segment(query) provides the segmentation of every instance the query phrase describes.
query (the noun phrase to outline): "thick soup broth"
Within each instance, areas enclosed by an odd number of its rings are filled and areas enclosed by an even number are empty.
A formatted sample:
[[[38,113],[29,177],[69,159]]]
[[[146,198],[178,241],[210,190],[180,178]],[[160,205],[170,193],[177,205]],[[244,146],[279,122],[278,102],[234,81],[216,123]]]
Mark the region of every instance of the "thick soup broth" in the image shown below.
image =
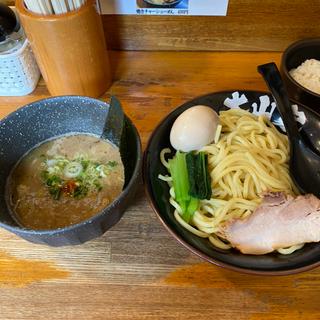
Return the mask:
[[[13,170],[8,180],[7,195],[8,204],[17,221],[24,227],[34,229],[53,229],[67,226],[78,223],[91,217],[108,205],[121,193],[124,182],[124,170],[121,160],[119,149],[107,141],[88,135],[79,134],[66,136],[44,143],[27,154]]]

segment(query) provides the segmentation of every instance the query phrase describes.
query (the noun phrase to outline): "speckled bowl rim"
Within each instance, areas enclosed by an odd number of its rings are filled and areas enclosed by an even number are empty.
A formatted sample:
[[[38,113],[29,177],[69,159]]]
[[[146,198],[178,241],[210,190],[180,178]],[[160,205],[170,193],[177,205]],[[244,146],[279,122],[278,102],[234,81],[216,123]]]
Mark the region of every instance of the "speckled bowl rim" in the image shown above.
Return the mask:
[[[310,45],[314,42],[318,42],[320,48],[320,38],[306,38],[308,39],[303,39],[295,42],[290,45],[290,46],[286,48],[282,55],[281,60],[281,64],[282,70],[286,77],[297,87],[301,90],[306,92],[316,98],[320,99],[320,94],[316,93],[305,87],[296,81],[290,74],[288,69],[287,68],[287,62],[288,56],[292,51],[296,49],[296,47],[301,45],[302,44],[306,44],[306,45],[310,43]],[[319,99],[319,103],[320,105],[320,101]]]
[[[93,220],[97,219],[102,216],[108,214],[112,209],[115,204],[120,202],[125,197],[136,182],[139,177],[143,157],[141,139],[139,133],[137,129],[131,120],[125,115],[126,119],[130,125],[133,130],[137,146],[138,146],[136,164],[129,182],[116,199],[113,200],[110,204],[93,216],[76,224],[61,228],[44,230],[38,230],[28,229],[17,226],[12,226],[6,223],[0,222],[0,226],[8,230],[13,232],[17,231],[21,234],[32,235],[52,235],[65,232],[74,230],[85,225],[90,224]],[[9,120],[15,116],[15,114],[21,110],[25,110],[29,108],[32,108],[34,104],[51,101],[58,100],[62,98],[69,98],[84,99],[90,101],[94,103],[99,102],[100,106],[101,104],[110,105],[107,102],[97,99],[89,97],[76,95],[65,95],[63,96],[58,96],[46,98],[34,101],[19,108],[12,112],[8,115],[0,120],[0,126],[5,121]]]
[[[211,257],[199,250],[194,247],[187,242],[172,228],[168,225],[162,217],[161,213],[157,210],[155,201],[154,201],[151,189],[151,187],[148,182],[147,158],[147,154],[152,141],[157,133],[159,129],[172,115],[177,109],[182,108],[187,101],[186,101],[168,113],[158,124],[154,129],[148,140],[144,153],[143,158],[142,174],[143,180],[144,189],[147,196],[148,201],[156,215],[162,224],[165,228],[171,235],[174,238],[184,247],[191,251],[195,255],[212,264],[220,267],[234,271],[245,274],[255,275],[270,276],[277,276],[290,275],[299,273],[314,269],[320,266],[320,261],[303,267],[290,269],[291,270],[270,271],[266,271],[258,270],[247,268],[243,268],[232,265]],[[230,90],[217,91],[210,94],[221,94],[228,93],[231,91],[237,91],[258,92],[254,90],[238,89]],[[192,100],[197,99],[203,96],[207,96],[208,94],[203,95],[192,98]],[[259,90],[260,93],[265,94],[270,94],[270,92],[261,91]]]

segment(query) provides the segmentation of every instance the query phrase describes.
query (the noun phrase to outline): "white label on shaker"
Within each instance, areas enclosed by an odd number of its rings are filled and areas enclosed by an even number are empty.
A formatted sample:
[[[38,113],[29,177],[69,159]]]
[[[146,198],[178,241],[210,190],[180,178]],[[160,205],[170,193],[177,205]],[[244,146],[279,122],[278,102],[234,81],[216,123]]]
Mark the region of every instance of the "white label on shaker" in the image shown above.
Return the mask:
[[[127,14],[150,15],[183,15],[206,16],[227,16],[228,0],[156,0],[98,0],[102,14]]]

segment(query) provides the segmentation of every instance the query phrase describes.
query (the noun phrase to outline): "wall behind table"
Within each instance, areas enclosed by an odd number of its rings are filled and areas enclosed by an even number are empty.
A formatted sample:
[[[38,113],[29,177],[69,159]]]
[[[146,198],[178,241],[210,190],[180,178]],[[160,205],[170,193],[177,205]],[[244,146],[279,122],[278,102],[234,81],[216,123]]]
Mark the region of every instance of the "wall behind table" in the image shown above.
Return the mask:
[[[320,4],[319,0],[230,0],[227,17],[200,17],[182,16],[178,17],[152,16],[103,16],[104,28],[110,49],[129,50],[220,50],[243,51],[281,51],[289,44],[298,39],[309,37],[320,37]]]
[[[289,44],[299,39],[309,37],[320,37],[320,0],[230,0],[227,17],[155,16],[134,16],[103,15],[102,19],[109,48],[116,50],[203,50],[208,51],[212,50],[251,51],[281,51]],[[13,4],[14,0],[0,0],[2,2]]]

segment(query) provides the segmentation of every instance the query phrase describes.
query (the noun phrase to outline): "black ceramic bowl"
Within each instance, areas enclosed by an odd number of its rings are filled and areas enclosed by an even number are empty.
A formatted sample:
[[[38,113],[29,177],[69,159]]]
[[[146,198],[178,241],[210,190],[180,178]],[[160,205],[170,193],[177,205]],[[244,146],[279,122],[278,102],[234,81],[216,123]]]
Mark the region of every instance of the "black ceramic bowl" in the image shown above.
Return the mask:
[[[171,128],[175,120],[183,111],[195,105],[206,105],[213,108],[217,113],[221,110],[228,110],[230,106],[234,108],[240,107],[256,114],[265,114],[269,116],[273,123],[281,127],[281,119],[278,111],[275,107],[272,96],[264,92],[249,91],[239,91],[235,92],[222,92],[211,94],[197,98],[182,105],[167,116],[157,127],[154,131],[149,141],[144,155],[143,172],[144,181],[147,194],[153,208],[161,221],[174,238],[195,254],[212,263],[224,267],[237,271],[256,274],[275,275],[295,273],[304,271],[320,265],[320,243],[307,244],[301,249],[289,255],[282,255],[278,253],[257,256],[251,255],[245,255],[236,250],[230,250],[226,251],[215,247],[206,239],[200,238],[183,228],[176,220],[173,215],[174,210],[169,201],[169,188],[166,182],[157,178],[159,174],[167,175],[167,171],[160,161],[159,157],[160,151],[164,148],[171,148],[169,136]],[[307,132],[312,132],[312,126],[320,121],[320,117],[310,109],[299,105],[298,109],[299,115],[299,120]]]
[[[153,6],[153,7],[158,8],[173,8],[181,2],[183,0],[176,0],[170,3],[166,4],[155,4],[151,1],[153,0],[142,0],[146,3]]]
[[[37,231],[23,228],[17,225],[8,210],[5,199],[5,190],[6,180],[12,168],[23,155],[38,144],[53,137],[75,132],[80,133],[94,134],[99,136],[102,134],[109,108],[108,104],[95,99],[77,96],[65,96],[41,100],[27,105],[14,112],[0,122],[0,226],[31,242],[57,246],[80,244],[99,236],[120,220],[128,204],[133,197],[137,187],[142,159],[142,153],[139,135],[135,127],[129,119],[125,117],[125,146],[120,150],[125,169],[125,185],[123,191],[114,202],[91,218],[78,224],[63,228],[52,230]]]
[[[284,52],[282,56],[281,65],[280,70],[281,68],[282,77],[285,83],[290,98],[299,102],[307,106],[320,113],[320,95],[304,87],[297,82],[292,77],[289,73],[290,69],[296,68],[303,63],[306,59],[315,59],[320,60],[320,38],[314,38],[310,39],[301,40],[290,45]]]

